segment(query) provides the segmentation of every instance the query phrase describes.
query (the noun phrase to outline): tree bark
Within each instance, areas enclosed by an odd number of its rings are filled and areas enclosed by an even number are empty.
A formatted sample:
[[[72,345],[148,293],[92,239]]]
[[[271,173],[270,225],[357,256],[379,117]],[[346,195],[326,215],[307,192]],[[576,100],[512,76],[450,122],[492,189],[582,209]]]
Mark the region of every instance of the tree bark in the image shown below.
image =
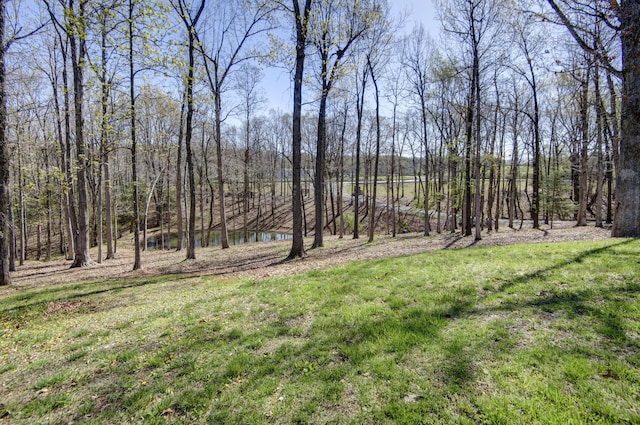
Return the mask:
[[[377,183],[379,163],[381,135],[380,132],[380,112],[379,91],[372,64],[368,58],[367,60],[369,69],[374,87],[376,108],[376,149],[374,161],[373,182],[371,208],[371,214],[369,228],[368,242],[373,242],[376,224],[376,216],[375,218],[377,195]],[[425,220],[425,236],[428,236],[428,231],[429,227],[428,222],[428,215],[427,213],[428,207],[425,207],[425,211],[426,215]],[[426,132],[425,134],[425,150],[426,148]],[[423,115],[425,112],[423,109]]]
[[[430,156],[429,153],[427,129],[427,116],[426,97],[423,92],[420,97],[421,99],[421,117],[423,138],[425,154],[424,162],[425,170],[425,188],[424,195],[425,193],[424,204],[424,230],[423,235],[428,237],[430,233],[429,210],[429,160]]]
[[[11,277],[9,271],[9,243],[10,239],[9,216],[10,201],[9,194],[9,151],[5,133],[6,123],[5,62],[6,43],[5,40],[5,20],[6,0],[0,0],[0,286],[11,284]]]
[[[195,176],[194,163],[191,142],[192,137],[193,103],[193,86],[195,59],[194,61],[195,39],[193,34],[195,22],[187,26],[189,46],[188,45],[189,55],[189,64],[187,80],[187,110],[185,128],[185,138],[186,158],[189,189],[189,209],[188,232],[188,241],[186,259],[196,259],[195,247],[196,225],[196,199]],[[201,3],[204,5],[204,0]]]
[[[133,18],[134,0],[129,0],[129,17],[128,22],[129,26],[128,30],[129,46],[129,73],[130,95],[130,122],[131,152],[131,160],[133,187],[134,241],[134,261],[133,270],[138,270],[142,268],[141,260],[140,233],[139,198],[139,192],[137,172],[137,151],[136,128],[135,80],[133,42]]]
[[[326,150],[326,109],[328,93],[328,87],[323,87],[320,101],[320,105],[318,117],[318,123],[316,147],[316,163],[314,181],[315,228],[314,241],[311,248],[323,247],[323,242],[324,222],[323,217],[324,201]],[[326,67],[323,71],[326,75]],[[324,59],[322,63],[327,63]]]
[[[63,188],[61,198],[61,204],[64,211],[64,223],[62,226],[66,233],[64,238],[66,241],[66,246],[61,245],[61,253],[64,253],[67,260],[72,260],[74,255],[73,242],[73,229],[70,210],[70,197],[71,187],[70,182],[69,159],[66,148],[65,137],[68,138],[68,135],[63,136],[62,123],[58,93],[57,68],[57,64],[54,58],[54,63],[51,76],[52,94],[54,103],[56,122],[56,134],[58,141],[60,152],[60,167],[63,174],[64,172],[64,182],[67,187]],[[66,100],[68,97],[66,87],[66,54],[63,54],[63,59],[65,63],[63,67],[65,94],[65,106],[69,103]],[[65,110],[65,122],[68,122],[68,112],[66,107]],[[62,230],[61,232],[61,240],[63,239]]]
[[[480,72],[479,53],[477,50],[477,45],[474,41],[474,49],[473,78],[475,84],[471,84],[475,91],[470,95],[475,97],[474,129],[475,151],[474,171],[475,185],[474,199],[475,231],[475,241],[482,240],[481,233],[482,224],[481,171],[481,140],[480,136],[481,122],[480,79]],[[474,35],[475,39],[475,30],[472,30]]]
[[[359,239],[359,229],[360,191],[360,175],[361,153],[362,123],[364,103],[364,99],[368,72],[363,69],[361,82],[361,86],[356,95],[357,126],[356,131],[356,144],[355,167],[354,203],[354,228],[353,239]]]
[[[588,67],[585,79],[581,81],[580,106],[581,142],[579,161],[579,177],[578,212],[576,226],[587,226],[587,209],[588,187],[588,156],[589,134],[588,110],[589,106],[588,96],[589,88],[589,75],[590,67]]]
[[[469,99],[467,108],[466,121],[465,153],[464,190],[463,213],[462,234],[465,236],[470,236],[472,232],[471,207],[472,203],[471,194],[471,154],[473,138],[473,131],[475,96],[475,75],[472,79]]]
[[[111,181],[109,160],[110,160],[109,150],[107,149],[104,156],[104,188],[105,210],[105,226],[107,249],[106,259],[115,259],[113,223],[113,209],[111,195]]]
[[[517,217],[517,211],[516,207],[518,202],[518,190],[517,186],[519,153],[518,139],[519,123],[518,99],[516,96],[513,114],[513,119],[512,126],[513,136],[512,151],[510,173],[510,179],[508,203],[508,216],[509,222],[508,227],[514,229],[514,221]]]
[[[622,1],[620,5],[620,14],[622,30],[623,85],[622,93],[621,130],[619,168],[616,180],[615,215],[612,233],[612,237],[640,237],[640,88],[640,32],[637,28],[640,24],[640,2],[636,1]]]
[[[75,236],[75,259],[70,267],[84,267],[92,264],[89,251],[89,208],[86,184],[86,173],[88,164],[84,136],[84,116],[83,112],[84,92],[84,65],[86,54],[86,41],[82,35],[78,37],[70,30],[69,40],[71,46],[74,95],[75,127],[77,168],[76,179],[78,201],[77,222],[77,232]],[[77,25],[85,25],[85,2],[81,1],[78,10],[79,15]],[[69,0],[69,8],[74,12],[74,0]]]
[[[596,61],[595,68],[594,83],[596,110],[596,120],[597,132],[596,137],[597,143],[596,147],[597,163],[596,197],[594,206],[595,210],[596,227],[603,227],[603,191],[604,175],[603,134],[604,111],[602,107],[600,85],[599,63]]]
[[[640,21],[640,2],[636,0],[628,0],[619,2],[611,2],[611,7],[618,15],[620,22],[620,31],[622,55],[622,92],[619,158],[615,148],[616,139],[615,132],[613,137],[614,149],[613,155],[616,175],[616,185],[615,216],[612,231],[612,237],[640,237],[640,107],[640,39],[640,32],[638,28]],[[603,62],[611,70],[611,64],[608,57],[585,43],[554,0],[547,0],[581,48]],[[611,90],[612,100],[615,93]]]
[[[184,236],[184,227],[183,206],[182,202],[183,194],[182,153],[183,131],[184,128],[183,119],[186,100],[186,96],[183,96],[183,100],[181,104],[180,123],[179,128],[176,167],[176,197],[177,219],[177,243],[176,250],[181,251],[184,246],[183,238]]]
[[[296,31],[296,54],[293,99],[292,130],[292,183],[293,235],[291,251],[288,256],[288,260],[304,256],[303,225],[302,214],[301,165],[301,148],[302,144],[301,123],[302,95],[302,81],[304,73],[305,51],[307,39],[307,34],[312,0],[306,0],[302,12],[297,0],[292,0],[294,11],[294,16]]]

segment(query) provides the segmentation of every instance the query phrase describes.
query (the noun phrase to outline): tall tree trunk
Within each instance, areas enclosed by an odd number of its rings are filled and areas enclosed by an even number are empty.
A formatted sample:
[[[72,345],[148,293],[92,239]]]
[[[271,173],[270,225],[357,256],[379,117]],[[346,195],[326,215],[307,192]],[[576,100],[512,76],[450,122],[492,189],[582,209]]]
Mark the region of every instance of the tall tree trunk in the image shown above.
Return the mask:
[[[7,218],[9,226],[9,241],[8,239],[9,247],[9,272],[14,272],[17,270],[16,267],[17,245],[15,228],[14,211],[13,205],[11,197],[11,192],[9,187],[8,200],[9,198],[8,212],[8,216]],[[11,181],[11,178],[9,174],[9,181]]]
[[[345,229],[343,205],[344,205],[344,157],[345,137],[347,124],[348,112],[347,106],[345,106],[340,138],[340,149],[338,185],[338,205],[339,227],[339,237],[341,240],[344,236]]]
[[[459,210],[457,206],[458,204],[460,190],[458,179],[458,154],[459,152],[457,143],[453,143],[448,157],[449,165],[448,169],[449,177],[449,188],[448,205],[447,209],[450,213],[451,219],[450,232],[455,234],[458,224],[458,218]]]
[[[65,177],[67,186],[66,202],[69,212],[69,227],[71,235],[68,249],[70,253],[67,255],[67,259],[71,260],[75,259],[76,251],[76,236],[78,232],[78,219],[76,203],[76,192],[72,170],[75,164],[72,160],[71,120],[70,103],[70,98],[69,93],[71,92],[68,81],[67,64],[66,58],[63,61],[63,79],[64,101],[65,151],[66,163],[66,173]]]
[[[616,93],[616,88],[611,73],[607,72],[606,74],[607,78],[607,84],[609,92],[609,102],[610,110],[608,116],[611,128],[611,134],[613,165],[613,171],[617,176],[619,173],[620,157],[619,159],[620,149],[620,127],[618,119],[617,106],[619,104]]]
[[[199,169],[199,201],[200,223],[200,241],[201,239],[200,247],[208,247],[208,241],[205,236],[205,215],[204,211],[205,201],[205,189],[203,172],[202,165]]]
[[[354,228],[353,239],[359,239],[359,225],[360,195],[361,191],[360,184],[361,145],[362,131],[362,124],[365,92],[368,72],[363,69],[360,89],[356,95],[357,124],[356,133],[355,177],[354,194]]]
[[[200,214],[200,220],[201,226],[200,232],[201,242],[200,247],[209,247],[208,231],[206,236],[205,234],[205,216],[204,212],[206,195],[205,194],[205,170],[208,164],[205,158],[207,152],[205,138],[205,122],[202,123],[201,150],[202,161],[199,170],[199,182]]]
[[[62,71],[63,81],[63,119],[60,115],[60,108],[57,91],[57,69],[53,69],[52,87],[56,112],[56,127],[61,154],[62,170],[64,173],[65,186],[63,194],[64,198],[65,224],[67,235],[66,260],[73,260],[75,253],[75,235],[77,231],[77,218],[74,199],[75,194],[71,169],[71,151],[69,89],[67,66],[67,55],[62,38],[60,35],[61,50],[63,58],[63,67]],[[64,120],[64,137],[62,130],[62,123]]]
[[[109,89],[106,72],[107,60],[107,51],[106,49],[107,35],[104,21],[103,24],[101,42],[101,113],[101,129],[100,160],[101,168],[104,172],[104,199],[105,221],[107,249],[106,259],[114,259],[112,224],[110,176],[109,162],[108,133],[108,111]],[[99,263],[101,259],[102,235],[102,202],[100,202],[100,214],[99,221],[98,244],[100,248],[99,259]]]
[[[196,259],[195,248],[196,224],[196,199],[195,176],[194,163],[191,142],[192,137],[193,105],[193,87],[195,62],[194,57],[195,46],[194,27],[189,27],[188,41],[189,59],[187,82],[187,109],[185,129],[185,138],[186,158],[189,189],[189,209],[188,232],[188,241],[186,259]]]
[[[76,235],[75,252],[75,258],[71,267],[85,267],[92,263],[89,251],[89,207],[86,184],[86,175],[88,163],[84,138],[84,115],[83,111],[84,93],[84,67],[86,52],[86,42],[84,38],[84,31],[80,31],[80,38],[73,34],[71,30],[69,38],[71,47],[74,90],[75,130],[76,144],[76,160],[77,173],[76,173],[78,201],[77,221],[78,227]],[[85,2],[80,1],[77,19],[77,25],[85,25]],[[69,0],[69,8],[74,12],[74,0]]]
[[[532,60],[528,60],[531,77],[531,86],[534,105],[534,113],[533,118],[534,134],[533,159],[532,163],[533,168],[532,175],[532,203],[531,207],[532,225],[533,228],[539,228],[539,215],[540,203],[539,199],[540,175],[540,152],[541,146],[540,123],[540,116],[538,98],[538,93],[536,79]]]
[[[613,220],[613,211],[612,207],[613,203],[613,168],[611,155],[609,143],[605,142],[605,160],[606,168],[605,173],[607,184],[607,192],[606,215],[606,224],[612,224]]]
[[[215,126],[217,173],[218,186],[219,208],[221,232],[221,248],[225,249],[229,248],[228,234],[226,214],[226,207],[224,185],[225,183],[223,169],[222,147],[221,132],[221,100],[219,95],[215,100]]]
[[[425,196],[424,201],[424,230],[423,235],[428,237],[430,233],[429,212],[429,158],[428,138],[427,131],[427,112],[425,95],[421,96],[421,97],[421,117],[423,138],[425,154],[424,162],[425,170],[425,187],[424,192]]]
[[[596,227],[603,227],[603,187],[604,179],[603,136],[603,125],[604,117],[601,98],[600,83],[599,62],[596,61],[595,65],[594,86],[596,101],[596,120],[597,132],[596,136],[597,144],[596,148],[597,164],[597,174],[595,208]]]
[[[587,211],[588,189],[588,149],[589,141],[588,116],[589,100],[588,102],[589,82],[590,77],[589,74],[590,68],[588,66],[585,80],[581,81],[580,106],[581,142],[579,165],[579,194],[578,203],[577,226],[587,226]]]
[[[487,199],[487,217],[488,221],[487,232],[492,232],[494,224],[493,225],[494,218],[493,211],[495,187],[496,186],[495,177],[496,164],[495,161],[495,146],[498,135],[498,117],[500,109],[500,94],[497,81],[497,75],[494,75],[494,81],[496,100],[496,105],[494,109],[493,120],[493,132],[490,144],[489,185]]]
[[[98,263],[102,263],[103,255],[102,247],[103,243],[103,206],[102,185],[102,181],[103,165],[101,162],[98,166],[98,176],[96,188],[97,192],[96,207],[95,215],[96,229],[96,242],[98,250],[97,261]]]
[[[392,237],[396,237],[397,230],[396,207],[396,193],[394,185],[395,161],[395,146],[396,130],[397,108],[397,103],[394,103],[393,107],[392,120],[392,129],[391,152],[390,177],[389,181],[391,192],[391,227]]]
[[[5,53],[7,48],[5,38],[5,20],[6,0],[0,0],[0,286],[11,284],[11,277],[9,271],[9,249],[10,235],[9,219],[10,200],[9,193],[9,187],[10,183],[9,178],[9,151],[5,133],[6,121],[5,66]]]
[[[18,259],[20,266],[23,266],[27,256],[27,235],[26,237],[27,229],[24,193],[24,187],[26,187],[26,182],[23,174],[22,153],[22,149],[18,147],[18,163],[17,176],[19,184],[18,195],[18,207],[20,231],[20,250]],[[19,146],[20,146],[20,140],[16,139]],[[18,136],[19,132],[17,132]]]
[[[474,130],[475,96],[475,77],[472,77],[470,93],[467,109],[466,120],[465,154],[464,189],[463,214],[462,233],[465,237],[471,235],[472,222],[471,217],[472,213],[471,208],[472,203],[471,184],[471,154]]]
[[[133,32],[134,24],[133,14],[134,6],[134,0],[129,0],[129,18],[128,22],[129,26],[128,30],[129,46],[129,66],[130,100],[130,122],[131,152],[131,160],[133,187],[134,241],[134,261],[133,270],[138,270],[142,268],[141,260],[140,231],[139,196],[139,192],[137,170],[137,153],[136,124],[135,85]]]
[[[9,228],[8,240],[9,248],[9,267],[8,271],[13,272],[17,271],[16,265],[17,249],[17,242],[16,238],[14,212],[14,208],[11,196],[11,192],[9,191],[8,219],[7,217]]]
[[[292,179],[293,237],[291,250],[288,256],[289,259],[304,256],[303,223],[303,211],[301,181],[301,148],[302,144],[301,123],[302,95],[302,87],[304,71],[306,41],[312,0],[305,0],[304,10],[301,12],[298,0],[292,0],[294,11],[294,16],[296,31],[296,54],[293,99],[292,130],[292,154],[293,158],[292,169]]]
[[[518,174],[518,163],[519,159],[518,144],[519,118],[518,103],[517,97],[515,100],[515,108],[513,114],[513,141],[511,161],[508,210],[509,222],[508,227],[514,229],[514,221],[517,217],[517,212],[516,208],[518,201],[518,190],[517,186]]]
[[[376,215],[377,189],[377,183],[379,167],[380,147],[381,136],[380,131],[380,112],[379,91],[372,64],[368,57],[367,59],[368,65],[374,87],[376,108],[376,149],[374,161],[373,180],[370,223],[369,226],[369,235],[368,242],[373,242],[376,224]],[[425,211],[426,215],[425,220],[425,236],[428,236],[429,225],[428,220],[428,207],[425,207]],[[426,136],[426,132],[425,135],[425,148],[427,151]]]
[[[206,0],[201,0],[196,11],[192,14],[191,6],[195,4],[181,0],[174,7],[179,14],[187,33],[188,41],[188,64],[186,84],[186,98],[185,100],[187,109],[185,127],[185,142],[187,173],[189,188],[188,233],[188,239],[186,259],[196,259],[195,248],[196,224],[196,195],[194,162],[191,142],[193,129],[193,90],[195,66],[195,53],[197,34],[196,27],[205,5]],[[219,95],[216,99],[216,121],[219,119],[217,107],[219,102]],[[220,135],[217,134],[218,140]]]
[[[243,232],[243,239],[246,244],[248,241],[248,225],[249,203],[249,171],[250,149],[250,118],[249,113],[250,109],[247,104],[247,111],[245,127],[245,146],[243,166]]]
[[[472,85],[475,91],[471,93],[475,98],[474,107],[475,105],[474,129],[475,151],[474,172],[475,184],[474,203],[475,209],[474,213],[475,217],[475,241],[482,240],[481,234],[482,222],[482,214],[481,165],[481,140],[480,136],[481,122],[481,112],[479,69],[479,54],[474,43],[474,62],[473,69],[475,85]]]
[[[495,229],[496,233],[499,229],[500,220],[502,216],[502,198],[504,187],[502,176],[502,173],[505,166],[503,158],[504,158],[505,137],[506,133],[506,127],[507,123],[506,116],[503,116],[502,121],[501,133],[500,137],[499,150],[497,165],[497,174],[496,181],[497,179],[496,202]]]
[[[103,197],[101,188],[102,184],[102,178],[107,147],[107,119],[108,97],[108,88],[106,80],[106,66],[107,62],[106,53],[106,38],[107,36],[105,22],[105,15],[101,15],[101,52],[100,75],[99,77],[101,93],[100,142],[99,152],[98,181],[97,193],[98,195],[96,225],[97,223],[97,237],[98,255],[97,262],[102,264],[103,227],[103,219],[102,215],[103,211]]]
[[[107,249],[106,259],[115,259],[113,223],[113,209],[111,195],[111,185],[110,166],[109,162],[110,158],[110,153],[107,148],[104,155],[104,189],[105,211],[105,226]]]
[[[51,261],[52,245],[52,229],[53,225],[52,220],[52,210],[51,199],[53,194],[51,190],[52,185],[51,182],[51,172],[49,160],[49,155],[47,154],[45,158],[46,164],[47,175],[46,180],[46,208],[47,220],[46,231],[47,235],[46,252],[46,261]]]
[[[328,91],[328,87],[323,87],[320,102],[319,112],[318,116],[316,149],[316,163],[314,181],[315,228],[314,241],[311,248],[323,247],[324,219],[323,221],[324,198],[325,179],[326,131],[326,111]]]
[[[617,173],[616,188],[615,213],[612,237],[640,237],[640,107],[640,43],[640,32],[638,28],[640,20],[640,3],[636,1],[623,1],[620,5],[620,13],[622,32],[623,81],[622,112],[619,169]]]
[[[207,227],[207,233],[206,240],[211,242],[211,234],[213,226],[214,215],[215,195],[214,197],[215,192],[213,183],[212,183],[207,170],[206,176],[206,180],[209,187],[210,196],[208,210],[209,208],[209,221]],[[208,165],[205,165],[205,169],[208,170]]]
[[[169,155],[167,158],[167,185],[167,209],[166,207],[167,215],[167,233],[166,244],[164,244],[164,249],[170,250],[172,249],[171,238],[172,238],[171,233],[171,215],[172,217],[171,208],[171,189],[170,191],[171,183],[171,179],[170,177],[171,173],[170,158],[170,154],[171,150],[169,148]]]
[[[180,123],[179,127],[176,165],[176,197],[177,219],[177,243],[176,250],[181,251],[184,247],[184,228],[183,205],[182,201],[183,197],[182,150],[184,123],[184,112],[186,101],[186,90],[181,104]]]

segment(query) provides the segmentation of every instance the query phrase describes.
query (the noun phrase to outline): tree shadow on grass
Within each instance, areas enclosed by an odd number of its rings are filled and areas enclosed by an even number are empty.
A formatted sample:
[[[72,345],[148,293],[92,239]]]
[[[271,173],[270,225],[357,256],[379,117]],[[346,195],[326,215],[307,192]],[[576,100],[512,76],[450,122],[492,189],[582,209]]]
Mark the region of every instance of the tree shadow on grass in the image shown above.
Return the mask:
[[[127,289],[153,285],[164,283],[169,279],[176,281],[189,279],[191,276],[173,275],[160,275],[126,279],[118,278],[111,278],[102,280],[83,282],[71,285],[59,285],[22,292],[0,299],[0,317],[13,320],[19,320],[27,315],[46,311],[48,302],[59,302],[72,301],[92,296],[117,292]]]
[[[630,343],[622,314],[609,307],[589,305],[594,296],[593,289],[577,290],[550,291],[513,301],[505,301],[499,305],[483,308],[479,306],[479,299],[476,292],[457,291],[443,295],[436,305],[423,305],[400,309],[397,316],[389,314],[362,321],[349,328],[342,335],[337,329],[334,343],[343,345],[345,357],[356,365],[363,363],[380,354],[379,347],[392,347],[392,354],[400,358],[416,347],[432,341],[441,345],[446,353],[441,369],[444,382],[454,388],[463,388],[477,381],[473,366],[478,354],[473,351],[473,341],[468,341],[449,335],[445,338],[442,332],[457,320],[515,311],[526,308],[555,312],[562,310],[574,315],[591,315],[599,324],[595,330],[604,337],[623,347]],[[629,244],[633,240],[625,240],[610,245],[583,251],[568,259],[507,280],[490,293],[494,297],[514,287],[522,286],[565,268],[585,261],[589,258]],[[500,351],[516,345],[515,336],[499,328],[490,329],[476,343],[494,347]],[[640,290],[640,282],[631,282],[623,287],[613,287],[605,291],[611,294],[622,293],[637,295]]]
[[[502,292],[513,286],[526,283],[530,281],[544,277],[547,273],[562,269],[571,265],[583,262],[587,258],[602,254],[616,248],[630,244],[635,241],[632,239],[628,239],[609,245],[580,252],[579,254],[569,259],[562,261],[550,266],[508,280],[500,286],[497,292]]]
[[[268,353],[262,353],[248,346],[251,335],[247,333],[231,339],[218,324],[205,322],[185,323],[183,334],[177,331],[169,338],[141,348],[137,340],[123,346],[101,348],[103,357],[110,360],[109,381],[100,383],[100,379],[106,379],[106,371],[92,377],[92,390],[98,397],[93,412],[97,415],[102,410],[115,415],[123,408],[130,417],[147,408],[156,416],[168,412],[176,418],[196,412],[217,411],[223,404],[228,385],[243,387],[239,394],[249,394],[256,381],[268,378],[280,382],[318,381],[309,390],[308,400],[292,405],[291,417],[310,417],[321,409],[322,391],[330,388],[330,380],[340,383],[352,379],[353,370],[367,370],[373,363],[382,364],[373,373],[377,385],[394,385],[389,380],[393,373],[385,374],[384,365],[395,367],[416,348],[438,343],[442,356],[424,362],[436,360],[446,392],[453,393],[470,388],[478,382],[478,371],[474,368],[482,352],[495,352],[509,350],[514,346],[516,336],[501,328],[501,323],[487,323],[486,330],[479,330],[475,340],[467,340],[465,331],[450,333],[452,323],[458,319],[489,317],[494,313],[508,313],[526,308],[544,311],[566,311],[576,316],[589,315],[599,323],[597,331],[604,337],[623,347],[633,343],[628,337],[623,312],[593,304],[594,290],[551,291],[485,308],[480,305],[477,292],[460,290],[445,294],[429,305],[417,303],[395,307],[386,305],[368,316],[356,317],[353,324],[347,326],[339,316],[326,323],[325,330],[311,328],[310,334],[298,345],[283,342]],[[136,287],[150,286],[164,282],[169,276],[157,276],[124,280],[116,279],[97,282],[99,286],[83,283],[77,285],[44,289],[33,295],[39,295],[13,311],[0,302],[0,314],[25,314],[31,308],[46,308],[46,302],[54,300],[69,300]],[[629,243],[623,242],[581,252],[571,258],[505,281],[488,295],[494,297],[508,290],[543,278],[547,275]],[[405,414],[407,409],[428,410],[427,401],[403,402],[404,394],[398,393],[394,402],[382,397],[384,414],[394,414],[389,406],[395,406],[398,415]],[[640,282],[632,281],[597,293],[603,297],[636,296],[640,291]],[[163,387],[165,377],[169,383],[175,374],[182,381],[188,381],[176,395],[168,395]],[[209,350],[224,350],[230,354],[222,360],[206,360]],[[140,377],[159,376],[158,382],[147,385],[131,381],[136,375]],[[163,404],[153,407],[144,400],[162,397]],[[255,338],[272,338],[260,328]],[[135,353],[129,361],[119,353],[128,351]],[[187,279],[191,276],[173,275],[172,280]],[[157,358],[154,362],[143,361],[148,354]],[[239,421],[239,416],[226,418],[230,421]],[[299,338],[295,335],[283,335],[290,339]],[[389,397],[384,387],[379,391]],[[224,412],[229,415],[234,413],[227,408]],[[274,325],[273,332],[283,327]]]

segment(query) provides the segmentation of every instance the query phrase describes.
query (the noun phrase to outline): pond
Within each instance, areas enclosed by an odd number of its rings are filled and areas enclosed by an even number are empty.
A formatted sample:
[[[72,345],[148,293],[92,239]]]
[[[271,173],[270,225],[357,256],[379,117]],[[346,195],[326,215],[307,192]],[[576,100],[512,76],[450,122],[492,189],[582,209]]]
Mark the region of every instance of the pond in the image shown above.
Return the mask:
[[[241,230],[232,230],[228,232],[228,240],[230,245],[240,245],[245,243],[264,242],[293,239],[291,234],[269,231],[248,231],[248,241],[245,241]],[[162,244],[159,236],[149,236],[147,239],[147,250],[161,249]],[[218,230],[212,230],[210,233],[210,246],[221,246],[221,232]],[[164,235],[165,249],[167,246],[169,240],[173,249],[177,244],[177,235],[173,233],[170,235]],[[202,246],[201,239],[201,232],[196,232],[195,244],[197,249]]]

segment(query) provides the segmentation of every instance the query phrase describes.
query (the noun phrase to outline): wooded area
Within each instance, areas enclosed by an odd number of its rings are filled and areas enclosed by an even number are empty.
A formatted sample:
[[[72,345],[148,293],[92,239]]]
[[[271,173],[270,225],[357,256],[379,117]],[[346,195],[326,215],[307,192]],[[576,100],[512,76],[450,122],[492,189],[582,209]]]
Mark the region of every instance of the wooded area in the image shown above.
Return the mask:
[[[116,257],[119,243],[133,243],[136,253],[133,269],[142,268],[140,250],[148,249],[151,236],[160,243],[152,248],[186,250],[186,259],[196,259],[196,247],[209,245],[214,230],[219,231],[221,248],[229,248],[229,231],[240,230],[245,241],[252,230],[275,230],[292,234],[291,258],[304,256],[303,236],[314,234],[313,248],[322,247],[324,232],[357,238],[364,229],[372,241],[376,232],[457,232],[480,239],[483,231],[497,231],[502,227],[553,225],[554,220],[574,220],[578,226],[612,224],[613,237],[640,237],[640,1],[436,0],[442,31],[436,39],[420,22],[405,32],[409,19],[385,0],[244,0],[240,1],[172,0],[48,0],[29,2],[0,0],[0,285],[11,284],[10,272],[27,259],[48,260],[62,254],[78,268]],[[275,66],[292,73],[292,112],[273,107],[264,96],[265,73]],[[98,246],[97,258],[91,258],[89,248]]]

